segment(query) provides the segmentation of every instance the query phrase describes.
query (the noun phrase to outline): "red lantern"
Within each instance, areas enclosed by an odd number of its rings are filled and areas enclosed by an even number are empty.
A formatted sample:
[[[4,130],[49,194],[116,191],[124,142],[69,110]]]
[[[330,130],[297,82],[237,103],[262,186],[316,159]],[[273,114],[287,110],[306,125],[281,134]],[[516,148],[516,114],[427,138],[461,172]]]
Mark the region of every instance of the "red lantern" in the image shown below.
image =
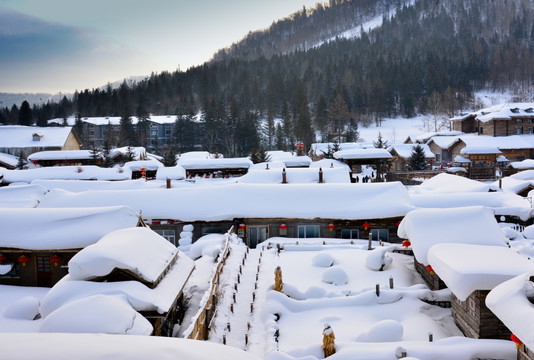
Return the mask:
[[[241,230],[245,230],[246,228],[246,224],[242,223],[240,224],[239,225],[239,229]]]
[[[400,221],[397,221],[396,224],[397,228],[400,224]]]
[[[408,240],[406,240],[402,242],[402,245],[406,248],[410,247],[411,246],[411,242]]]
[[[173,224],[176,222],[173,220],[168,220],[168,224]]]
[[[50,262],[54,264],[54,265],[56,268],[61,261],[62,260],[60,256],[56,255],[54,255],[50,257]]]
[[[141,175],[142,179],[146,179],[146,168],[144,167],[140,169],[141,171]]]
[[[7,260],[6,259],[6,256],[2,254],[0,254],[0,264],[4,262],[3,261]]]
[[[516,344],[516,348],[519,349],[520,349],[523,344],[523,343],[515,334],[511,334],[511,340]]]
[[[20,257],[19,255],[18,262],[20,263],[24,266],[26,266],[26,264],[29,260],[29,257],[25,255],[21,255]]]
[[[370,227],[370,225],[368,222],[364,222],[362,225],[365,231],[366,230]]]
[[[152,220],[152,225],[160,225],[161,223],[161,221],[159,220]]]
[[[435,274],[435,273],[431,265],[427,265],[426,268],[432,276],[433,275]]]
[[[329,223],[328,226],[329,231],[333,231],[335,227],[336,226],[332,223]]]
[[[279,228],[282,230],[283,230],[287,229],[287,225],[285,224],[280,224]]]

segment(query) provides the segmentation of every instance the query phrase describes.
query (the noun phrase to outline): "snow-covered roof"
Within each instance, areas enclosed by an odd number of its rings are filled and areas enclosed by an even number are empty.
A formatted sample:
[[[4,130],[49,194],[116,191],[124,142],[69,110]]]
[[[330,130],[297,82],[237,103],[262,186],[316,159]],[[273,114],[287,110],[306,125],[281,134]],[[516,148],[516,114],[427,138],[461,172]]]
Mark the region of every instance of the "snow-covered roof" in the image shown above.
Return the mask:
[[[465,164],[467,163],[471,163],[471,161],[470,159],[460,155],[456,155],[453,160],[454,160],[455,163]]]
[[[341,150],[334,153],[334,158],[341,159],[389,159],[393,157],[386,149],[380,148],[366,148],[364,149],[357,149]]]
[[[185,170],[182,166],[178,165],[177,165],[173,167],[165,167],[163,166],[158,168],[156,175],[156,180],[164,180],[168,179],[175,180],[180,180],[185,178],[186,174]]]
[[[69,260],[69,274],[72,280],[89,280],[108,275],[115,269],[128,270],[140,278],[152,283],[156,281],[165,269],[173,260],[178,251],[176,247],[160,235],[146,227],[130,227],[110,232],[95,243],[84,248]],[[124,251],[128,248],[135,248],[131,251]]]
[[[316,169],[321,168],[325,169],[326,168],[342,168],[349,172],[351,171],[350,167],[345,163],[341,161],[334,159],[320,159],[322,160],[315,161],[310,164],[309,168],[314,168]]]
[[[501,136],[496,137],[484,135],[477,136],[475,135],[466,135],[461,137],[461,140],[465,143],[467,147],[486,147],[511,150],[516,149],[530,149],[534,148],[534,135],[530,134],[521,135]]]
[[[309,167],[312,162],[312,161],[309,157],[304,155],[305,156],[297,156],[289,158],[282,160],[288,168],[289,167]]]
[[[81,117],[82,122],[85,122],[94,125],[107,125],[111,123],[111,125],[120,125],[121,116],[110,116],[108,117],[105,116],[101,117]],[[173,124],[179,116],[175,115],[150,115],[148,120],[154,122],[158,124]],[[47,121],[50,124],[64,124],[64,118],[55,118]],[[75,116],[71,116],[67,118],[67,122],[69,126],[74,126],[76,120]],[[135,116],[131,116],[132,124],[137,124],[139,119]]]
[[[501,151],[495,147],[475,147],[467,146],[463,148],[462,148],[460,152],[462,154],[466,155],[487,154],[501,154]]]
[[[34,333],[3,333],[2,338],[2,357],[13,360],[24,360],[30,358],[37,358],[45,360],[54,360],[58,358],[58,351],[63,358],[82,360],[104,359],[108,358],[136,360],[144,360],[154,358],[161,360],[174,360],[178,359],[199,360],[212,360],[215,353],[218,360],[259,360],[259,358],[236,347],[222,345],[214,342],[152,336],[122,336],[102,334]],[[23,350],[20,349],[23,343]]]
[[[339,150],[362,149],[362,144],[353,142],[349,142],[347,143],[312,143],[311,148],[312,151],[318,156],[322,156],[323,153],[327,153],[329,147],[330,147],[331,152],[336,144],[339,146]]]
[[[269,158],[269,162],[273,162],[282,161],[288,158],[295,156],[290,152],[278,150],[274,150],[276,151],[266,151],[266,153]]]
[[[350,219],[385,218],[403,216],[409,211],[413,209],[406,189],[399,181],[386,183],[354,184],[257,184],[232,183],[218,186],[210,186],[164,189],[131,190],[117,191],[89,191],[81,193],[73,193],[58,189],[52,190],[39,205],[48,208],[125,205],[137,210],[141,210],[145,219],[172,219],[184,221],[213,221],[230,220],[236,218],[292,218],[313,219],[317,218]],[[237,201],[244,198],[247,201]]]
[[[0,238],[0,247],[34,250],[79,249],[94,243],[109,232],[120,229],[137,226],[139,215],[131,209],[123,206],[115,206],[113,207],[100,207],[96,208],[88,207],[66,208],[57,209],[45,208],[34,208],[24,209],[8,208],[0,209],[0,226],[3,234]]]
[[[447,193],[470,192],[487,192],[491,190],[499,190],[498,185],[486,183],[460,176],[444,173],[440,173],[425,181],[419,185],[410,187],[409,194],[440,193]]]
[[[255,169],[249,170],[247,174],[235,180],[240,183],[251,183],[264,184],[268,183],[273,184],[280,184],[282,181],[282,169],[278,168],[260,169]],[[288,184],[307,183],[317,183],[319,180],[319,168],[286,168],[286,179]],[[348,169],[339,167],[330,168],[329,166],[325,168],[321,168],[323,173],[323,183],[350,183],[350,178]]]
[[[534,170],[526,170],[508,177],[503,177],[500,181],[496,181],[492,184],[495,186],[501,185],[504,191],[511,192],[517,194],[522,191],[530,187],[534,187]]]
[[[499,162],[506,163],[510,161],[505,157],[506,156],[501,155],[499,156],[497,156],[496,161]]]
[[[413,205],[417,208],[441,208],[441,209],[472,206],[483,206],[491,208],[495,213],[495,215],[509,215],[516,216],[525,221],[529,219],[532,215],[532,209],[529,202],[524,198],[513,193],[507,192],[467,192],[459,191],[455,193],[431,193],[411,194],[410,197]]]
[[[510,165],[513,168],[518,170],[533,169],[534,169],[534,159],[525,159],[525,160],[518,162],[511,162]]]
[[[456,136],[436,136],[431,138],[427,143],[428,144],[432,142],[436,144],[439,148],[444,149],[448,149],[452,146],[459,140],[460,140],[460,136],[454,135]]]
[[[391,154],[392,151],[396,152],[398,156],[405,159],[410,158],[413,152],[415,147],[419,145],[423,150],[426,158],[430,158],[434,159],[435,158],[435,154],[431,151],[428,145],[424,144],[396,144],[389,147],[388,150]]]
[[[17,156],[12,155],[0,152],[0,164],[5,164],[9,166],[14,168],[15,167],[18,165],[19,157]]]
[[[72,302],[98,294],[110,294],[123,299],[137,311],[156,311],[160,314],[168,313],[195,266],[193,260],[179,254],[177,260],[171,267],[155,288],[151,289],[139,281],[117,281],[99,282],[83,280],[75,280],[68,274],[52,287],[42,300],[40,309],[41,315],[45,318],[54,311]],[[127,246],[114,249],[114,254],[121,252],[138,252],[142,255],[142,249]],[[146,256],[142,262],[152,262]]]
[[[427,255],[430,248],[436,244],[447,243],[481,244],[506,247],[506,238],[496,221],[492,210],[479,206],[470,207],[441,209],[427,209],[415,210],[408,213],[401,222],[397,231],[398,236],[410,240],[414,255],[421,264],[428,265]]]
[[[109,153],[111,158],[114,158],[118,156],[128,156],[130,150],[133,154],[133,159],[136,160],[142,160],[146,158],[147,157],[147,153],[145,148],[143,147],[129,147],[125,147],[115,148],[111,149]]]
[[[9,148],[54,147],[63,148],[72,129],[71,127],[33,127],[13,125],[9,125],[7,126],[0,126],[0,147],[5,148]],[[34,141],[34,134],[38,134],[38,141]]]
[[[2,181],[6,183],[15,183],[22,182],[29,183],[37,179],[89,180],[126,180],[131,179],[131,171],[127,168],[103,168],[91,165],[83,166],[71,166],[49,167],[38,168],[23,170],[9,170],[0,168],[0,175],[3,175]]]
[[[488,122],[495,119],[510,120],[517,117],[526,118],[534,117],[534,103],[504,103],[485,108],[469,114],[466,116],[474,116],[478,120],[482,122]]]
[[[70,303],[54,311],[42,321],[39,331],[43,333],[88,333],[107,334],[130,335],[142,335],[146,336],[151,335],[153,328],[149,321],[136,311],[122,297],[101,294],[97,294]]]
[[[160,162],[156,160],[137,160],[139,161],[134,161],[126,162],[123,167],[130,170],[131,171],[141,171],[141,169],[150,170],[157,170],[165,166]]]
[[[421,142],[426,142],[432,139],[440,138],[445,137],[456,137],[464,134],[463,132],[459,131],[441,131],[437,132],[430,132],[422,134],[419,135],[415,137],[415,141],[420,143]]]
[[[138,179],[134,180],[113,181],[95,180],[34,180],[30,183],[33,185],[38,185],[43,187],[47,190],[58,188],[73,192],[80,192],[90,190],[123,190],[157,188],[165,188],[166,184],[165,181],[147,181],[144,179]],[[164,169],[174,169],[172,168],[159,168],[157,175]]]
[[[182,166],[186,170],[221,169],[240,169],[242,168],[247,169],[252,166],[252,162],[247,158],[235,158],[201,159],[186,159],[180,158],[178,161],[178,165]]]
[[[28,161],[53,160],[72,160],[85,159],[83,160],[91,159],[93,156],[91,150],[52,150],[48,151],[37,152],[32,154],[28,156]],[[97,153],[97,157],[101,157],[101,155]]]
[[[531,276],[534,276],[534,271],[530,271],[503,282],[492,289],[486,298],[486,305],[505,325],[514,334],[530,349],[534,349],[534,307],[530,299],[534,298],[534,288],[533,283],[529,280]]]
[[[47,192],[47,189],[39,185],[31,185],[25,184],[23,185],[11,185],[6,187],[0,187],[0,208],[35,208]]]
[[[192,151],[190,152],[183,153],[177,155],[178,161],[192,160],[201,159],[220,159],[224,157],[220,154],[212,154],[206,151]]]
[[[465,301],[472,292],[478,290],[491,290],[499,284],[523,273],[534,270],[534,262],[520,255],[514,250],[507,247],[466,244],[449,244],[434,245],[428,252],[428,261],[433,269],[451,290],[461,301]]]

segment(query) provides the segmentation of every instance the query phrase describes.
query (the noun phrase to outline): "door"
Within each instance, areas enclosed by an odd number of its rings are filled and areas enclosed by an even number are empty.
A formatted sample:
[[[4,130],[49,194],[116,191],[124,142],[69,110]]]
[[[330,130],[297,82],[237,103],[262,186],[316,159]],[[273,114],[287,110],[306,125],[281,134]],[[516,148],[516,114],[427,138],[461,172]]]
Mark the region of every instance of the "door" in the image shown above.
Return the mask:
[[[37,283],[37,286],[44,287],[51,287],[52,285],[51,277],[50,260],[50,256],[36,256]]]
[[[248,234],[248,246],[251,248],[256,248],[257,244],[262,242],[266,240],[268,237],[268,227],[266,226],[249,226],[248,228],[247,226]]]

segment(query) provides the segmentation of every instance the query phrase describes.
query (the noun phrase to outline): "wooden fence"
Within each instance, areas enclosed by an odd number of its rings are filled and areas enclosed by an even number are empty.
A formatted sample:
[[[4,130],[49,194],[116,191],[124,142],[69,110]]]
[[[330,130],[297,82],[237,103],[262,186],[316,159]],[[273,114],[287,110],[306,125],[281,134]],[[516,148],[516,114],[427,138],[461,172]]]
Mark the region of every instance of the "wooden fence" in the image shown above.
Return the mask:
[[[209,292],[203,297],[199,311],[193,316],[191,325],[189,327],[184,333],[184,337],[190,339],[203,340],[207,340],[209,335],[210,325],[215,313],[217,304],[217,296],[219,289],[219,279],[226,261],[229,255],[230,236],[234,233],[233,226],[226,235],[225,233],[226,239],[224,250],[219,255],[215,272],[209,283]]]

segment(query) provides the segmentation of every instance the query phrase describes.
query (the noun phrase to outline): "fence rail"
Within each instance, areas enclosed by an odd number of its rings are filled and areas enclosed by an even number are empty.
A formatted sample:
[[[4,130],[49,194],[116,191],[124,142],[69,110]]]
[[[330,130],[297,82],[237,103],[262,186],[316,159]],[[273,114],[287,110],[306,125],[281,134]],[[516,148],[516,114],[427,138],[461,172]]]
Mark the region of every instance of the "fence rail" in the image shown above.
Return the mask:
[[[193,316],[191,325],[189,327],[184,333],[184,337],[189,339],[204,340],[208,339],[211,320],[213,319],[216,310],[217,302],[217,294],[219,290],[219,281],[225,262],[229,255],[230,236],[234,233],[233,226],[226,235],[225,233],[226,239],[224,250],[219,255],[217,265],[212,278],[210,281],[209,292],[203,297],[199,311]]]

